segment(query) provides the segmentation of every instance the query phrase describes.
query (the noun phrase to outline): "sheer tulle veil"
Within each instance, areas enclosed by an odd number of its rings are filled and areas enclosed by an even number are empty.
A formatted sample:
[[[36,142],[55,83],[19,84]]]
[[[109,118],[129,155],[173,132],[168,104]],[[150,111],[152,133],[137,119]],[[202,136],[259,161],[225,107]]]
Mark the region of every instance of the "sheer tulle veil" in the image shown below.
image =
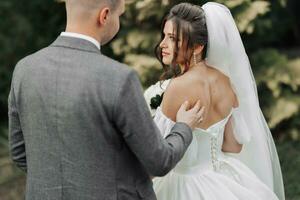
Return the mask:
[[[207,64],[217,69],[230,78],[232,86],[235,91],[239,101],[239,112],[234,114],[233,119],[234,134],[240,143],[244,143],[242,153],[235,155],[229,154],[243,162],[268,186],[274,191],[280,200],[284,200],[284,189],[280,165],[275,145],[270,131],[260,108],[255,80],[251,68],[249,60],[244,48],[239,32],[232,16],[228,8],[221,4],[209,2],[201,6],[204,10],[205,14],[208,32]]]

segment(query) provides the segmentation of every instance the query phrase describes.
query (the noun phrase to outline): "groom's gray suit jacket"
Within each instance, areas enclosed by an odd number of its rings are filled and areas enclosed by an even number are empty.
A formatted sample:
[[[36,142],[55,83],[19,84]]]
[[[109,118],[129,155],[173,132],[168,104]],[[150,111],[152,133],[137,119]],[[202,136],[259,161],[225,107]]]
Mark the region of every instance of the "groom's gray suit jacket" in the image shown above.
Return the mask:
[[[132,69],[101,54],[97,47],[88,41],[75,38],[60,36],[53,44],[21,60],[15,68],[9,98],[9,128],[10,150],[13,161],[27,172],[26,195],[26,200],[128,200],[143,199],[152,200],[156,199],[149,176],[162,176],[169,172],[182,157],[192,139],[191,129],[185,124],[181,123],[176,124],[167,138],[163,139],[152,119],[142,93],[142,89],[137,75]]]

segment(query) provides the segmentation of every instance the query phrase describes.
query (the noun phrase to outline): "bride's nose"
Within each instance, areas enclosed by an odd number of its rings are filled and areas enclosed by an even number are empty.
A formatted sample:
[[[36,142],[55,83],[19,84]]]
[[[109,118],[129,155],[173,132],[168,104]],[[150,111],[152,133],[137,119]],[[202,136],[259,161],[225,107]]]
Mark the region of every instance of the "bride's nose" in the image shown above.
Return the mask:
[[[163,39],[160,44],[159,46],[162,50],[162,48],[166,48],[167,46],[165,40],[166,39]]]

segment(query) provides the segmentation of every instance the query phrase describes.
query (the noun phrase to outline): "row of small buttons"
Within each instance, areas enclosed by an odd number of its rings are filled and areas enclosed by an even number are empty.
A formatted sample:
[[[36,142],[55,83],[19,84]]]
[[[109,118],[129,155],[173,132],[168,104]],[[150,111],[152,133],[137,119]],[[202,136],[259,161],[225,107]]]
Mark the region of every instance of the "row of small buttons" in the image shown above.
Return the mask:
[[[215,136],[211,136],[210,140],[211,146],[211,158],[214,171],[217,171],[218,160],[217,157],[217,137]]]

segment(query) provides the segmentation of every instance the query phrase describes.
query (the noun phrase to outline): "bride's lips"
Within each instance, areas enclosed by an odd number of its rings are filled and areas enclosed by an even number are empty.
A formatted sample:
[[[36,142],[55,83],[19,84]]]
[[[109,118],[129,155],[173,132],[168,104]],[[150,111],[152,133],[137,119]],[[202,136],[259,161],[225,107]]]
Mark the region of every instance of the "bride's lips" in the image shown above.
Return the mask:
[[[164,52],[162,52],[162,56],[166,56],[170,55],[170,53]]]

